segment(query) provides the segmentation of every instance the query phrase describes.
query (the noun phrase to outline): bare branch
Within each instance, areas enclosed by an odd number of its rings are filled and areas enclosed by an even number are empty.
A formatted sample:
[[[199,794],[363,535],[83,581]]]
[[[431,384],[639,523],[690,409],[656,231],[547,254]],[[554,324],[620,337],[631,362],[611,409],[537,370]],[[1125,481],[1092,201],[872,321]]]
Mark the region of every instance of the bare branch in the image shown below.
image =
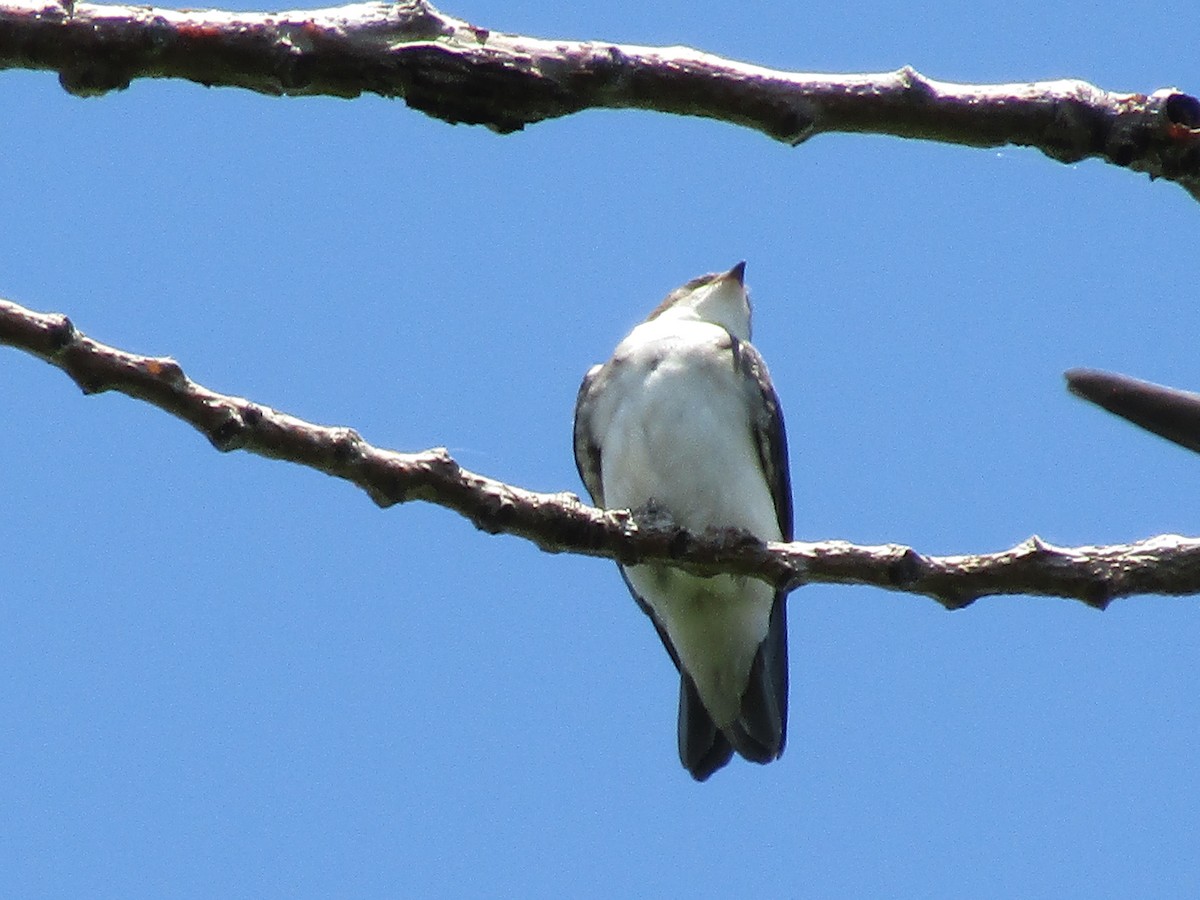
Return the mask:
[[[1196,452],[1200,452],[1200,394],[1164,386],[1119,374],[1089,369],[1072,369],[1065,373],[1069,389],[1072,393],[1124,418],[1138,426]]]
[[[235,86],[273,95],[326,95],[353,97],[365,92],[404,98],[409,106],[446,121],[482,124],[502,133],[590,108],[632,108],[717,119],[755,129],[793,146],[824,132],[873,133],[982,147],[1030,146],[1063,163],[1095,158],[1176,182],[1200,200],[1200,100],[1170,87],[1146,94],[1112,93],[1078,80],[991,85],[965,85],[934,81],[907,67],[895,73],[836,76],[785,72],[736,62],[682,47],[656,48],[588,41],[545,40],[491,31],[443,14],[423,0],[355,4],[337,8],[273,13],[179,10],[47,0],[43,3],[0,3],[0,67],[57,70],[64,89],[84,97],[127,87],[134,78],[181,78],[207,85]]]
[[[238,449],[306,466],[359,485],[381,507],[419,499],[454,510],[488,533],[506,533],[529,540],[547,552],[568,552],[630,562],[666,561],[701,574],[724,572],[747,575],[792,588],[808,583],[856,584],[930,596],[949,610],[960,608],[987,594],[1028,594],[1072,598],[1102,609],[1115,598],[1136,594],[1200,594],[1200,539],[1166,535],[1123,546],[1057,548],[1034,537],[1009,550],[993,554],[932,557],[900,545],[865,547],[838,541],[764,544],[747,533],[729,529],[693,535],[654,515],[592,508],[570,493],[548,494],[524,490],[463,469],[442,448],[404,454],[370,446],[353,429],[315,425],[242,398],[219,394],[189,380],[175,360],[135,355],[100,343],[81,334],[65,315],[38,313],[0,299],[0,342],[26,351],[64,370],[86,394],[113,390],[152,404],[193,425],[221,452]]]

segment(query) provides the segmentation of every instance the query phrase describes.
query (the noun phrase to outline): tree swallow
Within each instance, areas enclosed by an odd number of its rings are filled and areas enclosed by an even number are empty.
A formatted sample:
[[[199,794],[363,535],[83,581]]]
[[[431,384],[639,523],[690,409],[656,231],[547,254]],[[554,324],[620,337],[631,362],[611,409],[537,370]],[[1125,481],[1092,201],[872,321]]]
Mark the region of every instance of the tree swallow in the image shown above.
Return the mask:
[[[574,449],[578,472],[596,504],[609,508],[657,508],[669,513],[677,525],[697,533],[711,527],[738,527],[765,541],[792,540],[792,506],[784,421],[765,363],[750,342],[751,314],[742,261],[725,273],[703,275],[675,290],[618,345],[611,359],[590,369],[581,386],[575,411]],[[728,762],[734,750],[752,762],[767,763],[782,755],[786,733],[788,677],[785,593],[751,577],[724,575],[699,577],[662,563],[620,567],[633,598],[652,621],[680,675],[678,741],[681,763],[700,782]]]

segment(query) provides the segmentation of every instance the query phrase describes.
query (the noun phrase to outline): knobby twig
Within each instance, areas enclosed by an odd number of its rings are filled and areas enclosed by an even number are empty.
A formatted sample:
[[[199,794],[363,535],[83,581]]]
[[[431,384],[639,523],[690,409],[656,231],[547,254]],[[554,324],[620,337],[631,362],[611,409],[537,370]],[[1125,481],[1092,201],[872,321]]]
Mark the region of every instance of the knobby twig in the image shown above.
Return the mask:
[[[41,314],[0,299],[0,342],[26,351],[64,370],[86,394],[114,390],[152,404],[195,426],[222,452],[238,449],[300,464],[359,485],[382,507],[418,499],[453,509],[488,533],[506,533],[527,539],[545,551],[583,554],[626,562],[670,562],[701,574],[724,572],[746,575],[791,588],[814,582],[866,585],[929,596],[950,610],[960,608],[987,594],[1029,594],[1072,598],[1102,609],[1114,598],[1136,594],[1200,594],[1200,539],[1166,535],[1122,546],[1057,548],[1034,537],[1009,550],[993,554],[933,557],[896,544],[863,548],[843,541],[764,543],[743,532],[724,529],[693,535],[656,516],[588,507],[571,493],[547,494],[528,491],[464,470],[442,448],[416,453],[399,453],[370,446],[353,429],[315,425],[242,398],[219,394],[189,380],[175,360],[130,354],[83,336],[62,314]]]
[[[273,13],[247,13],[74,3],[70,0],[0,2],[0,67],[57,70],[64,89],[84,97],[127,87],[134,78],[182,78],[208,86],[235,86],[273,95],[326,95],[353,97],[365,92],[404,98],[409,106],[446,121],[482,124],[503,133],[589,108],[632,108],[717,119],[756,129],[793,146],[824,132],[873,133],[982,147],[1033,146],[1054,159],[1070,163],[1092,157],[1178,183],[1200,201],[1200,100],[1170,87],[1146,94],[1112,93],[1076,79],[988,86],[936,82],[907,67],[895,73],[837,76],[785,72],[737,62],[682,47],[657,48],[588,41],[546,40],[492,31],[443,14],[424,0],[353,4],[337,8]]]

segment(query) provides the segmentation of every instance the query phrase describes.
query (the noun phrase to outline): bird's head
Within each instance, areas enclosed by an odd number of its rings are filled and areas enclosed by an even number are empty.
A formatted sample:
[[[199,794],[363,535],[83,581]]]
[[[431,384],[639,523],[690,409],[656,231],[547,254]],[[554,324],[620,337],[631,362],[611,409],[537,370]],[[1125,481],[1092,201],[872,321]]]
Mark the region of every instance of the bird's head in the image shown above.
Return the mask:
[[[650,315],[647,321],[675,318],[708,322],[722,327],[739,340],[750,341],[751,313],[748,294],[744,285],[744,260],[726,272],[702,275],[673,290]]]

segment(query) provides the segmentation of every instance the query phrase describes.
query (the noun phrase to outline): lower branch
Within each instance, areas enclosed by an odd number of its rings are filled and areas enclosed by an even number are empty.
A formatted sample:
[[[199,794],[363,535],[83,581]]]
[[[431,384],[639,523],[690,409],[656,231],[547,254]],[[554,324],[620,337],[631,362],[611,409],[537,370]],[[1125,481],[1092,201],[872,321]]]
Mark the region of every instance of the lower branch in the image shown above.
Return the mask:
[[[506,533],[529,540],[547,552],[568,552],[611,559],[624,563],[667,562],[700,574],[731,573],[754,577],[792,589],[807,583],[857,584],[929,596],[950,610],[960,608],[987,594],[1021,594],[1065,597],[1102,609],[1114,598],[1136,594],[1200,594],[1200,539],[1161,536],[1132,544],[1101,547],[1057,548],[1034,537],[1012,549],[994,554],[932,557],[899,545],[860,547],[842,541],[765,543],[742,531],[721,529],[693,535],[656,516],[589,507],[571,493],[546,494],[529,491],[465,470],[441,448],[418,453],[401,453],[372,447],[351,428],[318,426],[245,399],[216,393],[188,379],[174,359],[135,355],[97,342],[80,333],[65,315],[38,313],[0,299],[0,342],[21,349],[65,371],[87,395],[112,390],[154,405],[194,426],[220,451],[242,450],[302,465],[357,484],[381,507],[418,499],[452,509],[488,533]]]
[[[1178,183],[1200,200],[1200,99],[1174,89],[1130,94],[1109,92],[1078,80],[972,86],[934,81],[907,67],[895,73],[835,76],[777,71],[681,47],[654,48],[595,41],[547,40],[493,31],[443,14],[425,0],[356,3],[337,8],[271,13],[183,10],[51,0],[0,0],[0,67],[57,70],[64,89],[84,97],[123,88],[136,78],[182,78],[209,86],[235,86],[274,95],[329,95],[351,98],[365,92],[404,99],[409,106],[446,121],[482,124],[502,133],[590,108],[632,108],[717,119],[754,129],[793,145],[824,132],[873,133],[982,147],[1030,146],[1063,163],[1094,158]]]

